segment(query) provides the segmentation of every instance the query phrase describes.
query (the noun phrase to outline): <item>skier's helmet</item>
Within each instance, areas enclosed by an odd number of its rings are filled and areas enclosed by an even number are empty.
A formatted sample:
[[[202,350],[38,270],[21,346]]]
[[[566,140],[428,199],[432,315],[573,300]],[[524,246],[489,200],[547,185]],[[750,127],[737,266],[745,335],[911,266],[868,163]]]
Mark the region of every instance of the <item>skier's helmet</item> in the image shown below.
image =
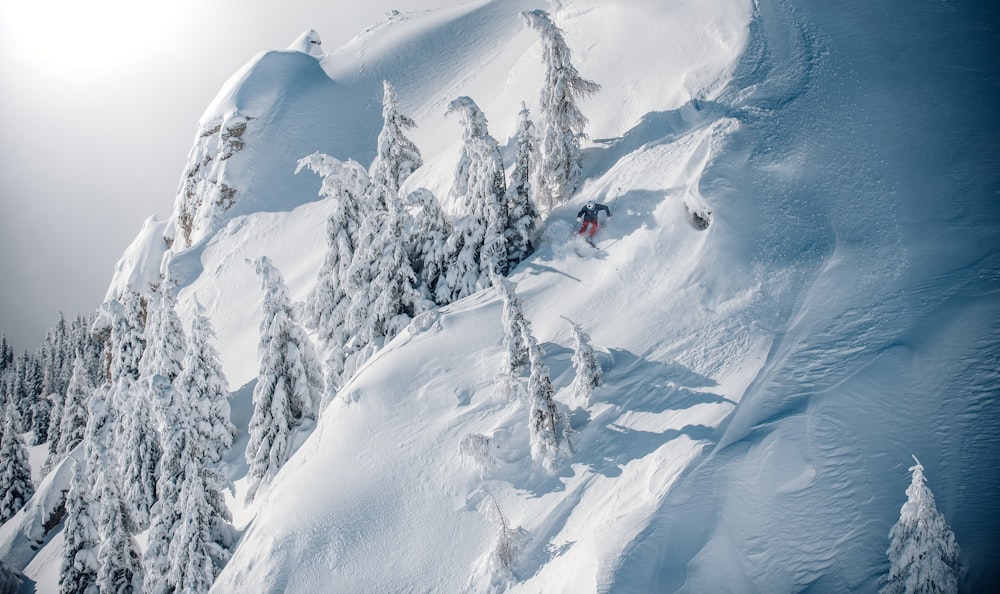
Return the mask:
[[[589,209],[593,209],[595,206],[595,202],[591,200],[586,203],[586,208]]]

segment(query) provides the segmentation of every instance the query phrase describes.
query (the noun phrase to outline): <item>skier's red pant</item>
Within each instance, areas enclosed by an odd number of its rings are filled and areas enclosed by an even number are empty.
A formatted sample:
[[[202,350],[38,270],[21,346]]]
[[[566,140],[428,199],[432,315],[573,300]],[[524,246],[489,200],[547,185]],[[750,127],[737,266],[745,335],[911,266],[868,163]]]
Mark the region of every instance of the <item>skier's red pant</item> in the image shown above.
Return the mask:
[[[591,227],[589,234],[588,233],[589,237],[593,237],[598,230],[598,222],[595,220],[585,220],[578,233],[583,234],[586,232],[588,227]]]

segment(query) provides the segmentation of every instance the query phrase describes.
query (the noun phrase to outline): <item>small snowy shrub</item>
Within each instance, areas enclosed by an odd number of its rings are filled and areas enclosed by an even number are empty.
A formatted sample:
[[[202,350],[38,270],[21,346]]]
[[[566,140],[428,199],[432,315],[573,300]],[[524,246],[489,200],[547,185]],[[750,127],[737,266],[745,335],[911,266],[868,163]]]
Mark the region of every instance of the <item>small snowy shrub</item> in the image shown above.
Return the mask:
[[[493,439],[487,436],[480,434],[469,434],[460,442],[460,451],[463,458],[476,466],[480,471],[484,475],[496,466],[496,459],[494,453],[495,445]]]
[[[511,528],[494,497],[487,491],[488,503],[485,512],[490,519],[494,527],[495,543],[489,559],[490,567],[495,577],[507,582],[515,580],[514,568],[522,550],[527,534],[522,528]]]

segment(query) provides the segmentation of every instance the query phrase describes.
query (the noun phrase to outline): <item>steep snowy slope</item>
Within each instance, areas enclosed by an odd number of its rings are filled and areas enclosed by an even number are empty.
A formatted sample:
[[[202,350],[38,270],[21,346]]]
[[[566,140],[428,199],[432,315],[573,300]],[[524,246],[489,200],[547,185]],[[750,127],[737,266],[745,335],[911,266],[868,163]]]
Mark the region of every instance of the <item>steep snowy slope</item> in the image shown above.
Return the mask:
[[[852,2],[846,7],[776,0],[683,2],[567,0],[549,8],[571,45],[579,71],[605,88],[581,106],[591,120],[583,189],[572,202],[550,214],[539,251],[512,274],[572,428],[573,452],[559,473],[550,475],[529,457],[526,407],[497,390],[502,344],[499,297],[491,290],[419,318],[347,384],[269,491],[244,510],[240,480],[233,506],[242,537],[216,591],[485,591],[492,588],[526,592],[765,591],[876,591],[891,525],[903,501],[909,454],[917,454],[963,549],[967,588],[980,591],[996,583],[997,467],[998,230],[997,163],[990,148],[996,82],[986,75],[992,13],[972,2]],[[296,299],[305,298],[323,256],[326,203],[317,198],[318,178],[293,174],[295,160],[316,150],[368,164],[376,144],[381,80],[394,82],[427,164],[407,182],[446,197],[461,135],[457,123],[443,116],[448,100],[467,94],[480,103],[498,140],[510,136],[521,100],[533,107],[542,75],[537,40],[515,17],[533,2],[502,0],[396,15],[321,59],[293,51],[262,53],[232,79],[206,113],[189,168],[240,143],[218,171],[192,174],[198,191],[234,187],[236,201],[187,247],[177,240],[168,250],[159,237],[180,222],[149,223],[111,287],[142,278],[169,250],[171,274],[184,283],[180,307],[186,312],[195,294],[211,311],[226,372],[234,389],[254,379],[260,297],[246,258],[268,255],[281,267]],[[571,329],[563,315],[581,324],[604,354],[607,381],[587,402],[571,393]],[[564,242],[577,209],[587,198],[613,205],[615,216],[600,237],[604,252],[586,253]],[[510,577],[490,566],[500,515],[520,544]],[[492,437],[497,463],[484,471],[460,456],[460,442],[471,433]],[[714,223],[702,232],[690,223],[688,209],[711,207]]]

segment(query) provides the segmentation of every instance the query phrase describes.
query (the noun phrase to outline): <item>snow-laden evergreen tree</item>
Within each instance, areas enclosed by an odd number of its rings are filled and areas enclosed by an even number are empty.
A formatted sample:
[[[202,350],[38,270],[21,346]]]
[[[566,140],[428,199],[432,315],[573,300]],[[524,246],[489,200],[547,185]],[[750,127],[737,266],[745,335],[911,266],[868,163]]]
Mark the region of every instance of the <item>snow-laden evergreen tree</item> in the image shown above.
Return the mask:
[[[92,486],[92,501],[95,508],[90,510],[91,517],[96,517],[100,544],[97,551],[97,569],[96,581],[99,592],[140,592],[142,578],[138,546],[134,538],[130,511],[120,492],[121,476],[119,472],[115,453],[111,446],[115,443],[113,433],[117,430],[115,416],[109,401],[112,396],[105,385],[95,391],[90,399],[85,444],[86,465]]]
[[[31,476],[31,470],[28,460],[27,450],[23,439],[17,428],[17,410],[11,401],[5,401],[3,408],[3,418],[0,427],[0,476],[0,523],[5,522],[16,514],[33,495],[35,491]]]
[[[364,218],[360,235],[362,239],[347,275],[345,288],[351,299],[346,321],[346,332],[349,338],[348,347],[357,355],[345,370],[350,375],[376,350],[402,330],[416,314],[430,308],[433,304],[425,300],[416,285],[416,277],[410,262],[404,212],[395,194],[386,193],[387,211],[374,211]]]
[[[113,496],[119,498],[127,509],[129,518],[125,525],[142,531],[148,526],[150,506],[156,501],[156,474],[161,452],[159,435],[155,428],[150,397],[138,382],[147,345],[146,328],[149,305],[145,297],[129,289],[123,293],[121,301],[110,300],[104,307],[105,319],[101,322],[110,325],[109,380],[106,385],[107,422],[114,438],[109,447],[110,451],[103,461],[114,466],[115,475],[106,480],[113,482],[119,481],[113,488]]]
[[[406,195],[403,207],[413,212],[412,223],[407,243],[410,247],[410,257],[420,290],[426,300],[435,301],[436,290],[439,280],[446,270],[448,264],[447,241],[453,229],[444,214],[437,199],[432,192],[424,188],[420,188]]]
[[[43,444],[48,441],[48,431],[50,424],[50,414],[52,410],[52,401],[50,396],[38,398],[33,405],[31,411],[32,417],[31,427],[32,435],[30,444],[34,446]]]
[[[232,446],[237,431],[231,420],[230,393],[228,389],[228,381],[223,370],[218,352],[213,345],[215,333],[203,306],[195,299],[195,314],[191,321],[188,345],[183,362],[183,369],[175,382],[176,387],[187,396],[195,410],[195,418],[200,419],[197,428],[203,443],[199,457],[210,463],[218,463]]]
[[[8,399],[13,403],[17,410],[17,430],[22,433],[32,430],[31,422],[33,411],[33,407],[38,397],[41,386],[41,382],[38,367],[34,357],[27,351],[23,352],[15,357],[8,392]]]
[[[449,264],[437,287],[436,297],[437,303],[450,303],[491,285],[491,274],[506,275],[508,268],[507,247],[505,233],[508,216],[503,162],[498,143],[488,132],[485,115],[470,97],[459,97],[449,104],[448,113],[457,113],[463,125],[464,144],[456,170],[452,193],[468,212],[458,221],[447,243]]]
[[[304,324],[311,329],[315,329],[323,345],[342,344],[346,341],[343,326],[348,304],[344,288],[344,282],[353,258],[363,210],[362,203],[371,183],[366,170],[354,160],[343,162],[324,154],[316,153],[300,160],[296,173],[306,167],[322,177],[320,194],[333,201],[333,209],[327,221],[327,251],[319,272],[316,285],[307,298],[304,310]]]
[[[87,403],[95,388],[89,374],[83,355],[80,353],[75,357],[73,371],[66,394],[58,441],[54,453],[50,451],[50,460],[46,463],[50,467],[57,463],[68,454],[83,441],[85,433],[87,420]]]
[[[229,514],[221,494],[226,482],[217,467],[220,449],[213,431],[207,429],[214,424],[208,419],[212,408],[203,405],[212,398],[202,400],[176,388],[161,375],[150,377],[151,391],[158,392],[160,401],[170,404],[166,409],[168,422],[165,427],[162,466],[158,487],[160,498],[153,507],[147,547],[143,559],[145,592],[152,594],[195,591],[205,591],[200,576],[208,574],[214,578],[228,557],[233,538]],[[196,346],[206,335],[203,328],[191,332],[189,351],[202,351]],[[191,559],[209,559],[210,563],[191,563]],[[188,372],[186,366],[178,380],[183,383]],[[208,321],[192,323],[193,328]]]
[[[164,376],[155,375],[146,379],[150,390],[163,405],[162,457],[157,487],[158,498],[151,509],[150,527],[147,538],[147,545],[143,558],[144,577],[143,591],[149,594],[169,594],[177,591],[177,584],[167,579],[170,567],[169,549],[180,515],[178,504],[185,463],[185,452],[196,433],[190,404],[184,393],[177,390]]]
[[[139,374],[143,376],[162,375],[173,381],[180,373],[182,360],[186,347],[186,341],[181,320],[176,311],[176,294],[171,282],[163,281],[148,300],[148,312],[146,320],[144,341],[146,345],[139,366]]]
[[[534,126],[530,118],[530,113],[523,102],[518,117],[517,132],[515,138],[516,151],[506,195],[508,219],[505,232],[507,244],[508,267],[512,268],[529,256],[534,250],[532,239],[539,216],[533,199],[531,181],[531,169],[537,153]]]
[[[149,391],[136,384],[126,392],[120,386],[116,403],[115,421],[118,428],[116,445],[122,480],[120,494],[127,505],[131,516],[130,524],[140,531],[148,528],[150,510],[157,498],[157,474],[162,452],[159,433],[154,422],[154,415]],[[118,385],[122,386],[124,382],[120,380]]]
[[[290,439],[292,431],[307,418],[315,418],[322,391],[322,376],[314,348],[305,332],[295,320],[291,302],[283,277],[266,256],[250,262],[260,278],[264,299],[258,351],[260,363],[257,382],[253,394],[254,410],[249,425],[250,438],[246,451],[246,459],[249,465],[247,501],[252,501],[258,489],[271,481],[290,454]]]
[[[908,498],[900,510],[900,518],[890,531],[891,542],[887,552],[890,563],[889,573],[883,578],[882,594],[912,594],[951,593],[958,592],[959,562],[959,548],[954,535],[943,516],[937,509],[932,491],[926,485],[923,467],[914,455],[915,465],[909,469],[912,474],[911,484],[906,491]]]
[[[579,324],[571,321],[574,340],[574,352],[572,363],[575,374],[572,390],[576,397],[584,402],[589,402],[593,389],[599,386],[603,380],[603,372],[594,350],[590,342],[590,337]]]
[[[0,375],[13,367],[14,359],[14,350],[12,346],[9,342],[5,334],[0,334]]]
[[[208,592],[212,584],[230,557],[230,548],[233,543],[233,532],[229,525],[230,515],[220,491],[225,481],[217,470],[200,463],[189,454],[178,500],[179,515],[174,534],[170,541],[168,554],[170,565],[166,578],[168,582],[176,585],[176,591],[195,594]]]
[[[548,13],[540,9],[520,13],[526,24],[538,32],[541,40],[545,70],[545,78],[539,99],[540,156],[535,179],[536,202],[547,212],[568,199],[576,190],[581,176],[581,138],[585,137],[584,129],[588,121],[576,105],[579,99],[596,93],[601,87],[596,83],[582,78],[571,62],[571,51],[565,40],[563,33],[552,21]]]
[[[522,300],[515,293],[513,283],[505,278],[497,276],[494,280],[498,292],[501,297],[503,307],[501,319],[504,327],[504,352],[503,373],[513,375],[518,374],[524,364],[529,362],[528,342],[530,338],[530,324],[524,314]]]
[[[532,336],[528,348],[529,352],[530,374],[528,382],[529,435],[533,459],[542,461],[543,466],[550,471],[557,469],[562,455],[568,448],[569,426],[565,416],[558,411],[554,398],[555,391],[552,384],[548,367],[544,362],[542,348]]]
[[[396,195],[406,178],[424,163],[418,147],[406,136],[406,131],[417,126],[415,121],[399,112],[399,100],[394,88],[388,81],[383,81],[383,127],[378,137],[376,156],[370,168],[370,177],[373,184],[387,189],[390,194]]]
[[[138,546],[133,535],[135,528],[131,521],[127,503],[121,496],[118,485],[121,480],[113,464],[106,464],[102,467],[95,469],[95,499],[101,502],[98,524],[101,538],[97,558],[99,566],[97,574],[97,583],[100,592],[141,593],[142,581],[141,557]]]
[[[97,584],[99,536],[97,526],[91,514],[96,507],[93,502],[85,463],[78,460],[73,460],[73,472],[66,501],[66,512],[62,534],[64,539],[63,557],[60,565],[59,586],[59,594],[98,594]]]
[[[45,439],[37,443],[49,442],[49,452],[53,452],[59,441],[59,433],[66,390],[72,371],[72,358],[73,354],[70,343],[69,330],[64,315],[60,313],[58,322],[47,334],[41,350],[41,356],[43,380],[43,394],[48,394],[48,425],[44,432]],[[42,421],[35,420],[36,425]]]
[[[110,345],[109,375],[111,384],[123,379],[130,383],[140,377],[140,365],[146,345],[145,326],[147,315],[147,305],[145,297],[128,288],[119,300],[112,300],[106,303],[103,309],[110,328]]]

